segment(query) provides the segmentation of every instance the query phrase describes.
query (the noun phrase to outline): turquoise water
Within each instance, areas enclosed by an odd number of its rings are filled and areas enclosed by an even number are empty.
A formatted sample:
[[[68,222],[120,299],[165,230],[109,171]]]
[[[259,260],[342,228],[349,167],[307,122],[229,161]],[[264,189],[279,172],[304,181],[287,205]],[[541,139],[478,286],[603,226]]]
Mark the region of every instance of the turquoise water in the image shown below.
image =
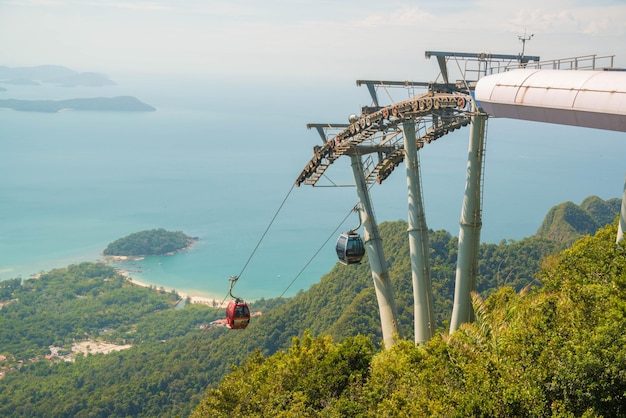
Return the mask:
[[[159,109],[150,113],[67,112],[46,114],[0,110],[0,280],[36,273],[78,262],[101,259],[100,252],[113,240],[141,230],[161,227],[201,238],[191,250],[169,257],[152,257],[119,266],[140,272],[132,275],[142,282],[199,295],[223,297],[228,289],[228,276],[242,273],[236,292],[246,299],[279,296],[297,276],[296,282],[286,291],[287,297],[307,288],[335,265],[335,230],[357,201],[353,188],[294,188],[262,241],[257,245],[319,140],[316,132],[305,130],[308,122],[343,122],[346,114],[358,112],[360,104],[367,104],[367,92],[349,84],[280,83],[248,84],[210,80],[172,81],[131,80],[114,87],[70,89],[47,87],[7,86],[1,98],[60,98],[133,95]],[[622,133],[496,119],[489,121],[482,240],[489,242],[522,238],[534,234],[550,206],[569,200],[578,203],[591,193],[604,198],[621,197],[626,166],[626,139]],[[428,226],[457,234],[465,180],[468,130],[463,130],[429,145],[420,152]],[[387,182],[371,190],[378,222],[406,219],[406,184],[401,165]],[[351,175],[348,161],[338,161],[328,175],[337,183],[349,183]],[[346,230],[359,224],[354,214],[339,229]]]

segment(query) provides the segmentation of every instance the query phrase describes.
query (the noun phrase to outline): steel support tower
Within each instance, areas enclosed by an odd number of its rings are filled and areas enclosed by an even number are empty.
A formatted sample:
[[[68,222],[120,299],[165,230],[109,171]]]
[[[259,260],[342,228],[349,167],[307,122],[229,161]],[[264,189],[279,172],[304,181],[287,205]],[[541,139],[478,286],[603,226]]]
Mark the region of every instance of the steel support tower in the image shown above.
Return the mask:
[[[309,124],[308,128],[316,128],[322,139],[322,145],[314,147],[314,155],[295,182],[299,186],[303,184],[316,186],[328,168],[342,155],[350,156],[356,185],[364,222],[366,246],[380,311],[381,325],[385,347],[390,348],[399,332],[394,296],[375,220],[367,189],[376,183],[381,184],[406,157],[409,218],[408,236],[410,244],[415,307],[415,343],[422,343],[431,338],[434,330],[434,318],[432,302],[432,288],[429,270],[428,247],[428,234],[423,207],[417,153],[422,147],[452,131],[468,125],[470,120],[468,113],[471,97],[467,94],[458,92],[455,87],[446,83],[433,85],[429,83],[359,81],[356,83],[367,85],[371,93],[375,91],[374,85],[429,88],[426,92],[390,106],[379,106],[377,96],[373,94],[374,106],[363,108],[360,116],[351,117],[351,124]]]
[[[408,199],[408,233],[411,263],[414,304],[414,334],[416,344],[424,343],[432,337],[435,328],[434,313],[432,302],[432,288],[428,255],[430,250],[427,226],[423,203],[419,161],[416,143],[415,122],[404,122],[402,127],[405,140],[404,144]]]
[[[620,243],[624,237],[624,232],[626,229],[626,179],[625,179],[622,198],[619,221],[617,237],[616,238],[616,243]]]
[[[474,114],[471,119],[471,126],[468,151],[467,174],[465,190],[460,221],[458,251],[453,308],[450,326],[450,333],[454,332],[465,322],[473,322],[474,316],[471,301],[471,292],[476,291],[476,279],[478,268],[478,253],[480,242],[480,233],[482,225],[481,194],[482,172],[484,153],[485,130],[487,115],[483,113],[474,105]]]
[[[375,219],[369,192],[362,168],[362,164],[360,155],[353,154],[350,156],[352,169],[359,199],[360,215],[364,231],[364,244],[369,260],[371,272],[378,303],[384,346],[390,348],[394,343],[394,339],[399,336],[397,311],[391,282],[383,250],[382,242]]]
[[[389,349],[398,330],[398,324],[391,282],[387,275],[381,241],[377,235],[377,229],[367,189],[375,183],[381,184],[405,158],[408,198],[408,230],[414,297],[415,343],[423,343],[432,337],[434,329],[431,280],[428,253],[429,249],[428,232],[424,211],[418,153],[422,147],[454,130],[471,124],[467,179],[460,223],[459,257],[456,274],[454,307],[451,324],[451,332],[474,317],[469,296],[475,289],[481,223],[482,169],[484,154],[484,138],[487,115],[475,105],[472,94],[477,81],[483,76],[526,66],[540,58],[534,56],[481,53],[463,53],[426,51],[426,58],[436,57],[440,70],[439,80],[430,82],[357,80],[357,86],[366,85],[372,98],[372,106],[364,106],[360,115],[351,117],[349,124],[309,124],[308,128],[316,128],[322,138],[322,145],[314,147],[314,155],[296,180],[296,185],[316,186],[327,170],[340,156],[350,156],[363,217],[370,222],[365,229],[371,268],[378,300],[385,346]],[[424,93],[415,95],[407,100],[397,101],[385,106],[381,104],[377,94],[379,88],[424,89]],[[461,72],[459,80],[452,83],[448,66],[450,60],[456,61]]]

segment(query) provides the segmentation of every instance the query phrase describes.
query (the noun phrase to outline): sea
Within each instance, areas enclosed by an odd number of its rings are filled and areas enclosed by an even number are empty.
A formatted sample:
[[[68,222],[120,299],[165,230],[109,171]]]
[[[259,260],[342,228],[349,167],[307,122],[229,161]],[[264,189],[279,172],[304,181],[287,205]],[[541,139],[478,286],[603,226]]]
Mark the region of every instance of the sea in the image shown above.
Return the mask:
[[[219,299],[227,296],[230,276],[239,276],[234,294],[248,300],[293,295],[317,282],[337,263],[334,247],[337,235],[360,224],[352,209],[358,201],[348,157],[336,161],[317,187],[293,185],[313,153],[313,146],[322,143],[317,131],[307,129],[307,123],[346,123],[350,114],[371,103],[366,88],[355,86],[354,80],[147,76],[115,76],[115,87],[64,87],[52,85],[4,85],[0,98],[59,100],[80,97],[134,96],[158,109],[154,112],[98,112],[64,111],[56,113],[19,112],[0,108],[0,281],[17,277],[25,279],[42,272],[86,261],[103,261],[102,250],[112,241],[145,229],[164,228],[200,238],[191,249],[169,256],[151,257],[114,264],[139,282],[188,294]],[[495,243],[533,236],[551,207],[568,200],[578,204],[590,194],[606,199],[622,197],[626,167],[626,138],[625,133],[504,119],[489,119],[484,173],[482,242]],[[433,142],[419,152],[426,222],[431,230],[445,229],[457,237],[467,168],[469,129],[465,128]],[[403,164],[382,184],[372,186],[371,193],[377,223],[407,219],[407,191]]]

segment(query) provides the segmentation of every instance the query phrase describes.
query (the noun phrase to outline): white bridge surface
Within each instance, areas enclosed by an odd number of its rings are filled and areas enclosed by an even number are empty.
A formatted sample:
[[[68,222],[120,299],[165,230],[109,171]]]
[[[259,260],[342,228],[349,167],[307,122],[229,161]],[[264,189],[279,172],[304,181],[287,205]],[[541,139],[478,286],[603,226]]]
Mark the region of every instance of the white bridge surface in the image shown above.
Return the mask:
[[[475,89],[475,98],[481,108],[491,116],[594,128],[626,132],[626,71],[553,70],[533,69],[519,69],[483,77],[478,82]]]

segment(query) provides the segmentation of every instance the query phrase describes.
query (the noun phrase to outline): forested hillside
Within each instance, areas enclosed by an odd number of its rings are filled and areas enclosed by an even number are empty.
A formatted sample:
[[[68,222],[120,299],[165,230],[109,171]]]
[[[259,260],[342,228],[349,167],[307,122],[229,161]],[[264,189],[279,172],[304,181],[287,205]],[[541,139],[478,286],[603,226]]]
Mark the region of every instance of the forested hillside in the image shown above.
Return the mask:
[[[347,383],[370,381],[366,370],[383,360],[367,360],[378,352],[381,339],[377,306],[367,259],[359,266],[337,265],[315,285],[289,299],[258,300],[251,305],[252,311],[263,311],[245,331],[230,331],[224,328],[203,326],[224,315],[223,311],[200,305],[173,308],[178,296],[174,293],[132,286],[107,265],[87,263],[45,273],[40,279],[10,280],[0,283],[0,373],[0,416],[135,416],[142,417],[188,416],[204,396],[206,388],[216,386],[231,370],[232,365],[245,363],[250,355],[260,363],[277,352],[296,349],[305,352],[333,352],[336,358],[350,358],[347,364],[355,374],[348,377],[341,375],[331,397],[343,396]],[[503,285],[514,295],[529,285],[541,286],[542,281],[536,277],[541,259],[562,249],[564,244],[545,237],[534,236],[523,240],[481,245],[478,284],[479,293],[486,298]],[[381,223],[380,230],[400,313],[402,338],[412,340],[413,301],[406,221]],[[430,231],[431,268],[436,316],[444,336],[451,311],[457,252],[457,238],[445,231]],[[69,352],[73,343],[86,339],[133,346],[115,353],[78,355],[72,363],[56,357],[45,359],[54,346],[61,349],[61,355]],[[328,365],[344,371],[346,366],[329,361]],[[300,345],[294,348],[292,340],[299,337]],[[223,381],[238,380],[236,374]],[[293,394],[285,394],[294,402]],[[325,372],[316,372],[321,379]]]
[[[441,333],[424,346],[417,347],[410,341],[402,341],[389,350],[376,353],[370,339],[362,336],[350,337],[335,345],[329,337],[312,338],[309,334],[294,339],[288,351],[265,357],[257,351],[245,364],[226,376],[217,389],[212,388],[191,417],[266,417],[273,416],[296,417],[382,417],[473,416],[504,417],[556,416],[561,417],[626,417],[626,284],[626,249],[615,244],[616,227],[606,227],[594,237],[585,237],[569,249],[545,262],[538,277],[544,287],[525,288],[521,293],[505,285],[485,299],[476,293],[473,298],[477,322],[464,325],[452,335]]]
[[[26,280],[20,285],[16,279],[0,283],[2,293],[0,319],[0,417],[57,417],[164,416],[187,415],[209,383],[205,372],[213,366],[206,353],[209,336],[199,328],[222,316],[224,311],[200,305],[186,305],[184,309],[173,308],[180,298],[176,293],[132,285],[111,267],[101,263],[84,263],[46,272],[40,278]],[[108,342],[125,349],[107,354],[97,354],[97,342]],[[70,355],[75,344],[83,341],[90,353]],[[224,329],[213,331],[210,337],[217,337]]]

